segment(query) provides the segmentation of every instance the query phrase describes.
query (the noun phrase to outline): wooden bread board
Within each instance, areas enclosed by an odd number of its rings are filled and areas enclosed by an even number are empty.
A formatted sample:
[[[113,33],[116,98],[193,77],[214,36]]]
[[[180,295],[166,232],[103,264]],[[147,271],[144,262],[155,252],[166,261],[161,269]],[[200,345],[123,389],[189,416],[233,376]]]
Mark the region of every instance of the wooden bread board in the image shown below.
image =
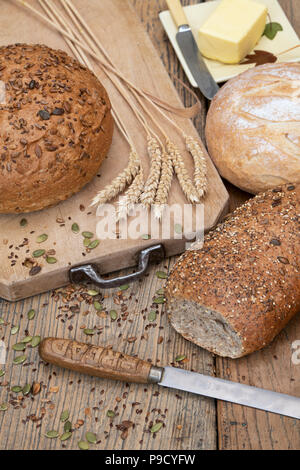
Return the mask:
[[[109,182],[126,166],[128,157],[128,146],[118,131],[115,130],[112,147],[107,158],[99,171],[99,175],[77,195],[54,207],[32,214],[0,216],[0,297],[10,300],[17,300],[65,285],[69,281],[69,267],[90,263],[99,264],[100,273],[107,273],[136,264],[138,255],[141,249],[156,244],[158,240],[103,240],[97,248],[86,254],[81,235],[72,233],[71,227],[74,222],[78,223],[81,230],[87,230],[95,233],[99,218],[96,214],[96,209],[89,206],[94,195]],[[111,56],[115,63],[129,79],[139,86],[175,106],[180,106],[180,99],[149,38],[131,6],[126,0],[90,0],[86,2],[74,0],[75,5]],[[27,10],[18,5],[12,0],[0,0],[1,13],[0,20],[0,46],[15,43],[44,43],[51,47],[63,49],[72,54],[62,36]],[[206,231],[213,227],[227,208],[228,194],[212,162],[207,155],[209,189],[204,202],[204,227]],[[109,93],[113,105],[120,113],[131,131],[142,160],[146,175],[150,167],[146,151],[145,135],[128,107],[107,78],[96,65],[97,74]],[[42,268],[39,274],[30,277],[28,267],[24,266],[24,260],[31,257],[32,252],[42,246],[36,243],[37,236],[44,233],[48,234],[48,239],[41,248],[56,250],[57,264],[49,265],[40,257],[39,262]],[[167,256],[178,254],[184,250],[185,243],[181,238],[180,239],[162,240]],[[171,190],[170,203],[186,204],[187,202],[175,178]],[[187,134],[199,137],[191,121],[176,118],[177,122]],[[179,137],[173,127],[167,123],[164,127],[171,139],[183,148]],[[192,158],[184,152],[187,167],[192,177],[193,165]],[[42,11],[37,0],[28,0],[29,4]],[[23,227],[19,223],[24,216],[27,220],[27,225]],[[24,239],[28,239],[28,243],[23,245]]]

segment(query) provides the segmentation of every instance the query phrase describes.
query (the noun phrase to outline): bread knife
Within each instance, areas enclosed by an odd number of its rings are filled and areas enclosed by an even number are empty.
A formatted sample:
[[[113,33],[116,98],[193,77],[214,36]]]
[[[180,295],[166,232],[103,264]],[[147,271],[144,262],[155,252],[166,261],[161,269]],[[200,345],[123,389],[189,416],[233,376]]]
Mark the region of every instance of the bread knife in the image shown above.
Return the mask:
[[[54,365],[101,378],[119,380],[128,382],[148,384],[155,383],[161,386],[189,392],[200,395],[251,407],[294,418],[300,419],[300,398],[234,382],[173,367],[157,367],[136,357],[126,355],[109,349],[65,339],[53,338],[45,338],[39,346],[39,354],[43,360]]]
[[[178,29],[176,36],[177,43],[192,74],[200,90],[207,99],[211,100],[219,90],[219,86],[215,81],[208,68],[200,52],[182,6],[179,0],[167,0],[167,4],[168,6],[174,21]]]

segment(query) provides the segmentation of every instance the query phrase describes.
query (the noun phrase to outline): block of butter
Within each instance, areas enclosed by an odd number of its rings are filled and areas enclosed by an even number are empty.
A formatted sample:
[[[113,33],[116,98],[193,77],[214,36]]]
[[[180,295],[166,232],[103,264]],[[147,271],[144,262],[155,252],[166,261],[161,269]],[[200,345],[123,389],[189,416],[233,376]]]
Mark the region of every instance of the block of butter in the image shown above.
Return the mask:
[[[239,63],[254,47],[260,38],[264,30],[267,17],[267,10],[266,6],[252,0],[222,0],[217,7],[202,26],[199,31],[198,45],[201,52],[205,57],[225,63]]]

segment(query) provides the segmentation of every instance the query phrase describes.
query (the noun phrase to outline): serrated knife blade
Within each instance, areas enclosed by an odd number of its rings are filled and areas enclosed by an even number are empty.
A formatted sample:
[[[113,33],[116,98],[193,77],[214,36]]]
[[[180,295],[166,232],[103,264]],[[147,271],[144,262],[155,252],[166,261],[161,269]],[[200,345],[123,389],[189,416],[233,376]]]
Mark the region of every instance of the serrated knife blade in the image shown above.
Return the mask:
[[[193,393],[254,408],[298,419],[300,419],[300,398],[255,387],[197,373],[177,368],[169,367],[165,367],[163,373],[162,378],[159,383],[160,386],[176,389]]]

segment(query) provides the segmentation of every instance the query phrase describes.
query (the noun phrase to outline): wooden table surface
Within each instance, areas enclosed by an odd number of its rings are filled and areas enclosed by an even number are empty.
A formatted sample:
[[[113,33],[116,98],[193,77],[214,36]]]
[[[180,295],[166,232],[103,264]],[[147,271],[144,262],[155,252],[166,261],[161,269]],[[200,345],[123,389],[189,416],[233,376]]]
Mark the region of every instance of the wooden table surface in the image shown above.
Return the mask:
[[[143,280],[133,284],[126,290],[112,289],[99,294],[104,310],[97,312],[93,304],[94,298],[88,295],[86,286],[67,287],[56,292],[51,292],[15,303],[0,300],[0,337],[8,348],[6,365],[1,367],[6,373],[0,377],[0,449],[78,449],[78,441],[85,440],[86,431],[97,435],[97,444],[90,444],[91,449],[177,449],[300,449],[300,421],[252,409],[153,386],[128,385],[84,376],[44,364],[40,359],[36,348],[27,347],[25,363],[15,366],[12,359],[25,353],[13,351],[12,346],[28,335],[59,336],[109,346],[129,354],[135,354],[158,365],[176,365],[183,368],[277,391],[300,396],[300,366],[292,363],[292,343],[300,338],[300,318],[295,318],[270,346],[248,357],[236,360],[218,358],[186,341],[170,327],[162,305],[153,304],[157,291],[163,287],[165,281],[157,277],[157,271],[169,271],[176,259],[169,259],[151,268]],[[158,12],[166,7],[164,0],[130,0],[143,23],[170,74],[186,82],[183,72],[165,35],[158,19]],[[298,0],[279,0],[298,34],[300,31],[300,9],[296,7]],[[69,440],[63,442],[59,439],[46,437],[47,432],[56,431],[62,435],[64,427],[60,414],[67,409],[72,427],[72,434]],[[241,192],[228,185],[232,209],[249,197]],[[203,107],[195,123],[202,138],[207,105],[199,93]],[[10,391],[12,387],[34,384],[29,395]],[[185,103],[189,105],[189,96],[179,83],[175,82]],[[97,334],[88,338],[83,331],[84,327],[95,328]],[[157,433],[149,431],[156,422],[164,423]],[[112,322],[109,312],[115,309],[118,319]],[[153,310],[157,312],[156,320],[152,321],[147,317]],[[33,308],[37,314],[30,321],[27,314]],[[176,363],[175,358],[180,355],[187,356],[182,362]],[[184,4],[198,3],[193,0],[184,0]],[[7,410],[1,411],[2,403],[7,403]]]

